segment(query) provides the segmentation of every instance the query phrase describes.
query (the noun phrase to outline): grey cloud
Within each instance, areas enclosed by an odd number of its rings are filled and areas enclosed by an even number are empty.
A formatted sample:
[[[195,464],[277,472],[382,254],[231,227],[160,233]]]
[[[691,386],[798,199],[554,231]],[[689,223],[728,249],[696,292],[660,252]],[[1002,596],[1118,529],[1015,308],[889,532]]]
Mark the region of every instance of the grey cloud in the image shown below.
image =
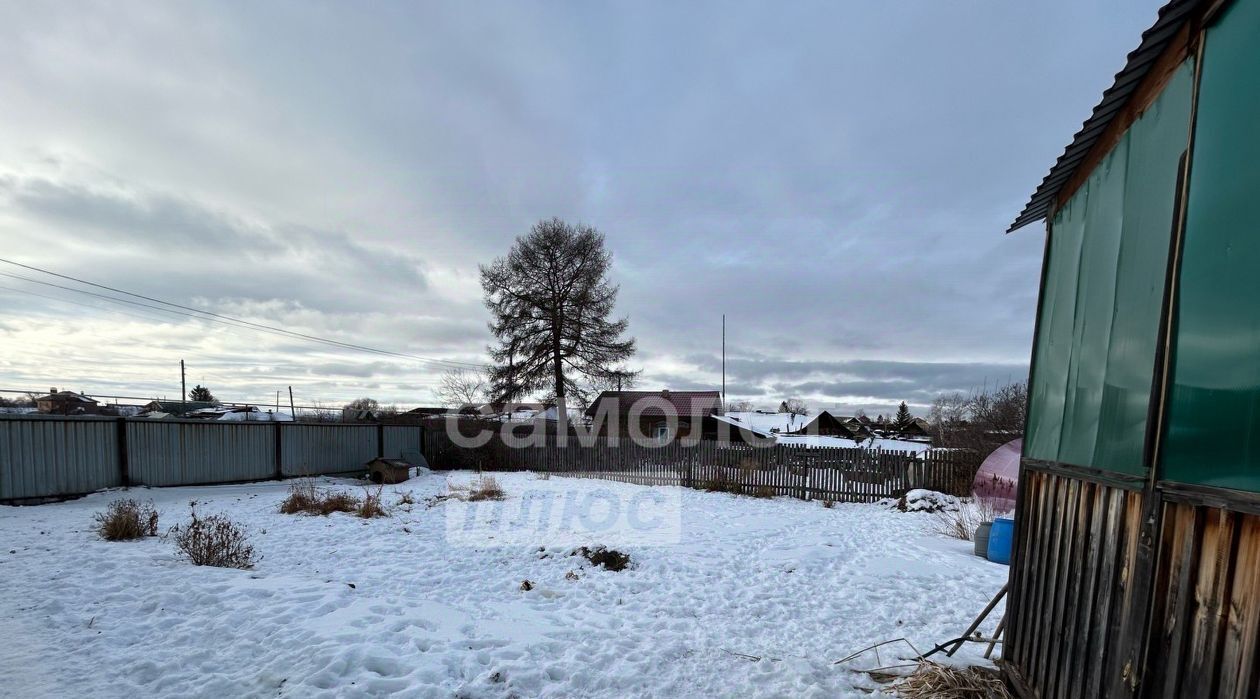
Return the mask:
[[[488,339],[475,278],[477,264],[499,255],[536,220],[554,215],[594,224],[606,234],[631,331],[639,340],[644,387],[713,388],[720,384],[720,318],[726,313],[730,394],[771,400],[784,390],[866,405],[1022,375],[1028,360],[1042,239],[1036,231],[1000,234],[1153,17],[1158,2],[1003,4],[919,3],[912,16],[877,4],[807,2],[773,5],[716,2],[607,4],[421,3],[310,8],[297,2],[0,6],[0,92],[6,99],[0,146],[0,245],[8,256],[171,301],[214,308],[301,331],[420,355],[479,362]],[[160,323],[0,290],[6,310],[1,380],[43,386],[50,378],[169,392],[169,364],[185,357],[226,390],[263,396],[292,381],[300,396],[341,402],[375,386],[383,399],[427,403],[440,369],[172,317]],[[59,336],[78,342],[33,356],[28,347],[57,345]],[[120,351],[91,358],[84,343]]]

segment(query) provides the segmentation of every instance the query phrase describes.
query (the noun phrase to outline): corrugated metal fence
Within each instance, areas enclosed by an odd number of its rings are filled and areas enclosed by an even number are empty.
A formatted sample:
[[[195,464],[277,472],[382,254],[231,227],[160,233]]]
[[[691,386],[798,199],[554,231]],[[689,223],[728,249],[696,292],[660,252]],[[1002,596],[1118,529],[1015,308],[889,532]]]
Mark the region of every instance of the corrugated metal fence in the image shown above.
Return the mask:
[[[420,451],[423,441],[423,427],[364,424],[221,422],[42,416],[0,417],[0,502],[82,494],[109,487],[129,485],[169,486],[237,482],[301,475],[359,472],[367,461],[379,455],[397,459],[405,451]]]

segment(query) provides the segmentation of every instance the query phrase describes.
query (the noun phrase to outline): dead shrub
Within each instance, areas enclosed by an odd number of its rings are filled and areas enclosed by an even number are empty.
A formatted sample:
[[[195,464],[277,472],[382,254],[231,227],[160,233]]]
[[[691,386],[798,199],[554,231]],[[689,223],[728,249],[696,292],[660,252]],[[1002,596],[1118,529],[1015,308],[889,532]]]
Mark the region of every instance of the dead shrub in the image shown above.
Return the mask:
[[[349,493],[342,491],[322,491],[316,488],[313,481],[305,480],[292,483],[288,495],[281,505],[280,512],[286,514],[294,514],[303,513],[315,515],[328,515],[334,512],[356,512],[360,506],[360,501]]]
[[[994,671],[976,667],[951,667],[923,660],[911,674],[893,683],[889,688],[899,696],[911,699],[1009,699],[1011,695],[1001,677]]]
[[[251,569],[256,560],[254,549],[248,542],[245,530],[222,514],[215,514],[203,517],[198,515],[194,505],[191,509],[191,520],[187,524],[174,526],[171,531],[178,549],[195,565],[243,569]]]
[[[506,493],[493,476],[481,475],[476,482],[471,485],[467,499],[469,501],[502,500],[506,498]]]
[[[286,514],[294,514],[302,512],[310,512],[319,496],[313,481],[305,480],[292,482],[289,488],[289,492],[285,500],[281,503],[280,512]]]
[[[609,571],[618,572],[625,570],[630,564],[630,556],[619,551],[601,546],[590,548],[584,546],[576,550],[569,555],[580,555],[587,559],[591,564],[602,567]]]
[[[415,503],[414,495],[410,490],[400,494],[397,505],[401,506],[406,505],[414,505]]]
[[[965,541],[972,541],[980,524],[993,521],[997,514],[991,502],[984,499],[970,502],[963,501],[955,511],[940,510],[931,513],[931,531],[936,534]]]
[[[745,490],[743,485],[737,480],[732,478],[724,469],[719,469],[713,477],[700,481],[699,488],[708,492],[721,492],[739,495],[744,494]]]
[[[751,493],[752,497],[764,499],[770,499],[775,497],[775,492],[772,486],[766,485],[759,485]]]
[[[375,492],[369,490],[365,491],[364,497],[360,502],[354,513],[359,517],[368,519],[388,516],[388,512],[384,507],[382,503],[382,487],[378,487]]]
[[[835,507],[836,501],[828,499],[824,499],[822,502],[824,508],[831,509]]]
[[[318,514],[323,515],[328,515],[334,512],[352,513],[358,509],[360,504],[358,499],[353,495],[347,492],[341,491],[334,491],[326,494],[319,503]]]
[[[157,535],[158,515],[152,503],[140,504],[132,499],[119,499],[110,503],[105,511],[94,515],[98,535],[103,539],[110,541],[134,540]]]

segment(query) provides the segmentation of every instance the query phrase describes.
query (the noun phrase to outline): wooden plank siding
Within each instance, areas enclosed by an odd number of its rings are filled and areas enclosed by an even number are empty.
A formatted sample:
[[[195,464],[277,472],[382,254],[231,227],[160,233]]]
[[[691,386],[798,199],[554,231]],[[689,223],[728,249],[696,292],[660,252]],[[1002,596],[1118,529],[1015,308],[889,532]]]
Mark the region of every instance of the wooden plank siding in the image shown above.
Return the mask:
[[[1034,697],[1116,696],[1110,679],[1122,675],[1121,654],[1115,648],[1122,630],[1123,610],[1115,601],[1124,599],[1127,583],[1135,576],[1137,534],[1142,524],[1141,494],[1118,486],[1025,467],[1020,483],[1021,493],[1007,614],[1007,636],[1002,665],[1015,687]]]
[[[1165,501],[1161,553],[1155,580],[1157,592],[1152,610],[1152,637],[1147,663],[1151,669],[1144,695],[1167,697],[1260,697],[1260,674],[1257,641],[1260,630],[1260,515],[1192,503]]]
[[[1260,514],[1197,502],[1178,501],[1156,488],[1136,489],[1026,466],[1022,478],[1008,608],[1007,636],[1002,668],[1020,694],[1041,699],[1088,697],[1260,697]]]

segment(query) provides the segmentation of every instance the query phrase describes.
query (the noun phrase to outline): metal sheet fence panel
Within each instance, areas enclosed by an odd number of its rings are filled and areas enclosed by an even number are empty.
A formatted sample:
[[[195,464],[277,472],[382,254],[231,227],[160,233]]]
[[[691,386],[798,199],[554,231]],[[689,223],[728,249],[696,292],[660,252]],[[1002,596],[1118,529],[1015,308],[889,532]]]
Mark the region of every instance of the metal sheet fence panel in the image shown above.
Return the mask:
[[[350,424],[281,424],[283,475],[295,476],[353,472],[365,470],[365,463],[378,456],[378,426],[373,424],[358,425]]]
[[[191,421],[160,421],[128,420],[127,425],[127,445],[129,472],[133,483],[154,486],[165,486],[262,480],[275,476],[275,444],[276,426],[271,423],[226,423]]]
[[[386,458],[399,458],[404,450],[420,451],[421,447],[421,436],[423,428],[419,426],[387,426],[383,427],[383,437],[384,441],[383,454]]]
[[[122,486],[118,457],[117,422],[111,419],[22,418],[0,418],[0,500],[23,499],[87,493],[104,488]]]

